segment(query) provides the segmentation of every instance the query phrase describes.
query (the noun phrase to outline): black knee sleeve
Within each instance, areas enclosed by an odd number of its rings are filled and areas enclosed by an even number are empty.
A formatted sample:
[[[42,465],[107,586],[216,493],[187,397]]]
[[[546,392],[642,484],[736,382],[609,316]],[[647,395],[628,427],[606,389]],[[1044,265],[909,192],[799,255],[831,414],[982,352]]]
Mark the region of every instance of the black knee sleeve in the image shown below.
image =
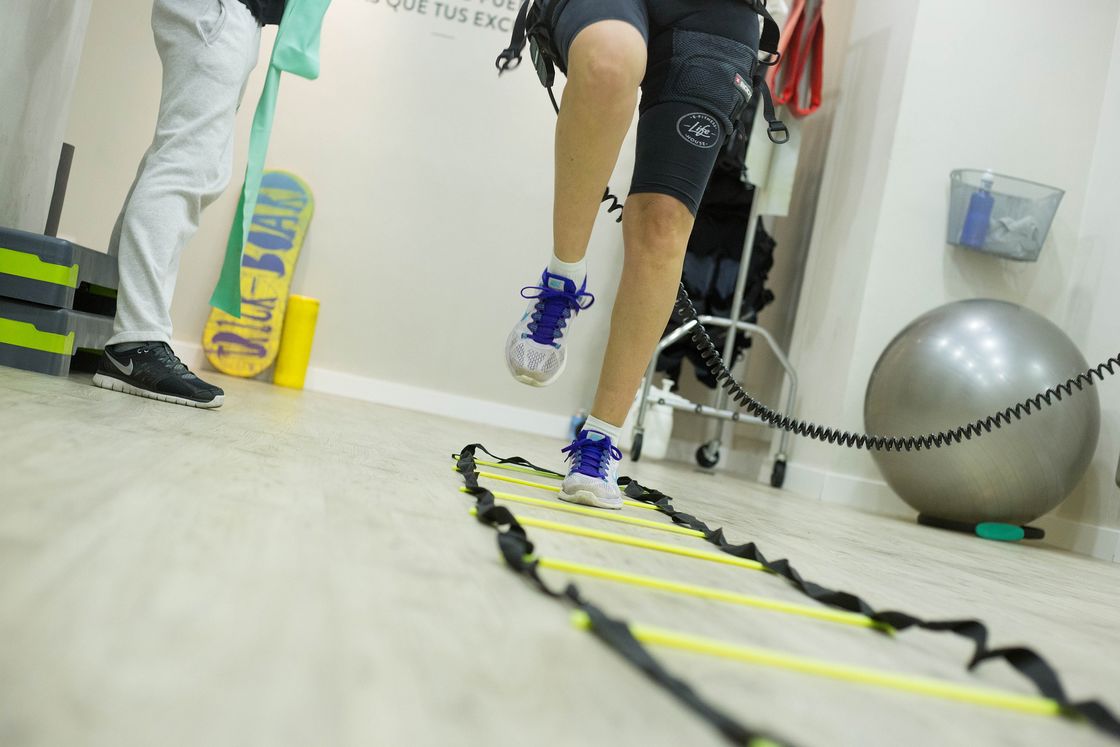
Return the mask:
[[[653,40],[640,110],[636,161],[631,193],[651,192],[668,194],[682,200],[695,215],[720,150],[752,97],[756,49],[745,43],[708,33],[677,29]]]

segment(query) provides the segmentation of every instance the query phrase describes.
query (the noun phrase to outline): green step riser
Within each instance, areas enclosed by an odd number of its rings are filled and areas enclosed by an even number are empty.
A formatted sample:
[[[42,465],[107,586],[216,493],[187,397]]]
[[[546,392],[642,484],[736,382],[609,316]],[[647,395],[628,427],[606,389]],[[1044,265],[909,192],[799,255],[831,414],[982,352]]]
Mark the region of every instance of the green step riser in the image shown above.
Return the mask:
[[[76,289],[78,285],[79,266],[75,264],[71,266],[59,265],[45,262],[35,255],[6,248],[0,246],[0,273]]]
[[[40,331],[32,323],[0,318],[0,343],[56,354],[69,356],[73,354],[75,346],[75,332],[70,332],[66,335]]]

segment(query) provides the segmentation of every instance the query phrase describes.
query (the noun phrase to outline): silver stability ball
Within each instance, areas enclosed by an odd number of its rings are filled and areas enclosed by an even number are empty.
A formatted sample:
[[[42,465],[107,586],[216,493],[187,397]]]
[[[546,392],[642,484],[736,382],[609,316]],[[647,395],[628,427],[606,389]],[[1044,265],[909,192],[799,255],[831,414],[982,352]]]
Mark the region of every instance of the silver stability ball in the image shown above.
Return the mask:
[[[1086,371],[1088,364],[1075,345],[1056,325],[1031,310],[1003,301],[976,299],[947,304],[918,317],[893,339],[875,365],[867,388],[864,411],[867,432],[878,435],[901,436],[939,432],[984,418]],[[1073,490],[1086,471],[1096,448],[1100,427],[1100,402],[1095,387],[1089,386],[1036,413],[972,440],[938,449],[903,453],[876,451],[872,454],[890,487],[911,506],[927,516],[965,522],[988,521],[1025,524],[1052,510]]]

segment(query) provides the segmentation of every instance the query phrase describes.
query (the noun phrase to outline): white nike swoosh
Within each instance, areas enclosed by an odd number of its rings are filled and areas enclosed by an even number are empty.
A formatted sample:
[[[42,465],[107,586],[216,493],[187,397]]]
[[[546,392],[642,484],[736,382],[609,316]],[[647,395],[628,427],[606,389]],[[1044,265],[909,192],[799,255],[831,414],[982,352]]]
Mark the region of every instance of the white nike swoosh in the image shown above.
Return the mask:
[[[114,366],[126,376],[131,376],[134,369],[134,364],[131,358],[127,367],[125,367],[120,363],[110,354],[106,352],[106,356]]]

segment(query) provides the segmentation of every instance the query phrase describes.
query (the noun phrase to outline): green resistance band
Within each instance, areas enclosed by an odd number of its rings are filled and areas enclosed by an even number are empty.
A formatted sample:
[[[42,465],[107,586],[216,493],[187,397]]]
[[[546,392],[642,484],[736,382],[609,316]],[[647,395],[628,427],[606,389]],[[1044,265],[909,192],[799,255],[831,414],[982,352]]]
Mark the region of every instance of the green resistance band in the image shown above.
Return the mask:
[[[237,318],[241,316],[241,292],[240,273],[243,250],[248,238],[252,216],[256,206],[274,120],[281,74],[286,72],[311,80],[318,79],[320,71],[319,53],[322,24],[331,0],[288,0],[276,39],[265,83],[253,120],[245,180],[228,241],[221,274],[210,301],[211,305]]]

